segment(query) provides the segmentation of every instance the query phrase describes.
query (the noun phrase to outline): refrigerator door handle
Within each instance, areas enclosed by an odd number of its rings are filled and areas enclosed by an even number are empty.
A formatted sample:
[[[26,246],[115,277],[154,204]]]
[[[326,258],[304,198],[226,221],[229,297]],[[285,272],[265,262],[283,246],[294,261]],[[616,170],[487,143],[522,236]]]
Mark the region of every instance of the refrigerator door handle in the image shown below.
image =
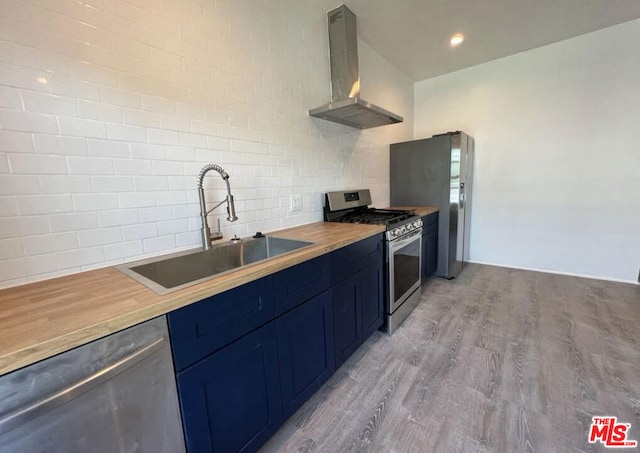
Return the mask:
[[[464,188],[464,183],[460,183],[460,191],[459,204],[459,208],[462,209],[464,208],[465,195]]]

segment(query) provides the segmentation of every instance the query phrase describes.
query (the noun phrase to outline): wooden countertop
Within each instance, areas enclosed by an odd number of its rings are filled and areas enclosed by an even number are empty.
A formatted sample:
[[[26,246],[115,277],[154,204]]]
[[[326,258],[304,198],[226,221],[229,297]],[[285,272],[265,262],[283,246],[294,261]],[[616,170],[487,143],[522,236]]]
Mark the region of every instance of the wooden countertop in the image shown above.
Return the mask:
[[[211,280],[164,295],[159,295],[112,267],[95,270],[6,289],[0,291],[0,375],[4,374],[187,305],[340,248],[384,231],[384,226],[319,222],[269,233],[269,235],[312,242],[314,245],[262,263],[258,263]]]
[[[394,206],[392,207],[384,208],[387,209],[410,210],[414,210],[415,214],[421,217],[428,215],[435,212],[439,211],[439,207],[431,207],[409,206]]]

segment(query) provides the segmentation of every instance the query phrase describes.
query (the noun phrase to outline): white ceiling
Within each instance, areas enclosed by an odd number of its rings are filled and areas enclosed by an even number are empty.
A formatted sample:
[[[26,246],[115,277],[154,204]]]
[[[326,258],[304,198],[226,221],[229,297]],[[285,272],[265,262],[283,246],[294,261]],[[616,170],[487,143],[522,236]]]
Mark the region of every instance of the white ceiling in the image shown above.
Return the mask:
[[[415,82],[573,37],[624,22],[640,18],[640,0],[345,0],[345,4],[357,15],[358,36]],[[452,49],[449,45],[450,36],[457,32],[465,34],[465,41],[458,47]]]

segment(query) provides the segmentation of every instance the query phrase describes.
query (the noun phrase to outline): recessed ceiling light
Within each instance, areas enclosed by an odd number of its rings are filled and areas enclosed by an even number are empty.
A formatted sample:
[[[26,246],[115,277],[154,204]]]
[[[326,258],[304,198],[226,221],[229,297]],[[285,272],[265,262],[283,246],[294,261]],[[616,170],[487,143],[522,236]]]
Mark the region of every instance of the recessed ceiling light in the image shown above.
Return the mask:
[[[464,41],[464,37],[461,33],[457,33],[453,35],[450,40],[450,45],[454,47],[459,45],[460,44]]]

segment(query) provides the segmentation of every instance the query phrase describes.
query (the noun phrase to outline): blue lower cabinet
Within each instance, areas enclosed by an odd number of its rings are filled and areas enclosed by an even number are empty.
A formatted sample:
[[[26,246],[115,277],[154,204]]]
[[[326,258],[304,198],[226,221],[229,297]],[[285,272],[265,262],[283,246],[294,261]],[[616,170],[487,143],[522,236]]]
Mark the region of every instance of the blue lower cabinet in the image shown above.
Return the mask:
[[[285,419],[290,416],[307,400],[330,378],[334,371],[333,338],[333,317],[331,307],[331,291],[326,291],[277,319],[276,324],[281,384],[283,414]]]
[[[363,339],[362,328],[362,278],[360,273],[356,273],[334,286],[333,291],[333,309],[335,366],[336,369],[346,361],[358,348],[362,343]]]
[[[384,324],[383,299],[383,281],[384,277],[383,270],[383,261],[380,259],[365,267],[361,272],[362,280],[362,318],[363,342]]]
[[[182,372],[178,373],[177,380],[187,447],[189,453],[212,452],[220,453],[233,452],[255,452],[283,423],[278,365],[276,334],[276,325],[274,321],[240,339]]]

